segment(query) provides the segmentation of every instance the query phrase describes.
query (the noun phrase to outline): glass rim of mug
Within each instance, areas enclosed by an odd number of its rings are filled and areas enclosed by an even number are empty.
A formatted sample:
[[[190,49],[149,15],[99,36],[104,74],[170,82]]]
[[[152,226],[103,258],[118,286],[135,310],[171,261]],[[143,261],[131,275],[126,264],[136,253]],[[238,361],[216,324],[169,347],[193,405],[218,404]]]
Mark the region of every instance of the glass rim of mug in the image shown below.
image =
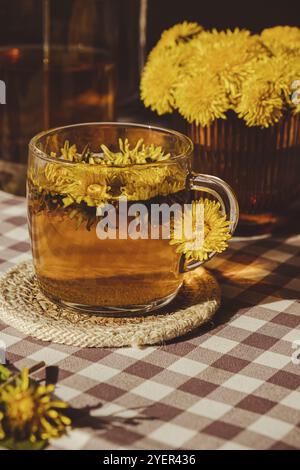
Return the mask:
[[[80,163],[60,159],[58,160],[50,155],[46,152],[37,147],[38,142],[44,137],[48,135],[54,134],[64,130],[92,126],[124,128],[137,128],[168,134],[166,135],[174,136],[185,144],[184,150],[177,154],[171,156],[169,160],[147,163],[146,164],[140,163],[132,163],[124,165],[114,165],[114,168],[119,167],[119,168],[139,166],[141,167],[145,167],[170,164],[176,161],[189,157],[194,149],[194,145],[191,139],[184,134],[175,130],[161,127],[144,124],[123,122],[86,122],[82,123],[74,124],[52,128],[37,134],[31,139],[28,146],[30,151],[37,157],[40,158],[49,163],[56,163],[74,166],[78,165]],[[112,168],[108,165],[100,165],[104,167]]]

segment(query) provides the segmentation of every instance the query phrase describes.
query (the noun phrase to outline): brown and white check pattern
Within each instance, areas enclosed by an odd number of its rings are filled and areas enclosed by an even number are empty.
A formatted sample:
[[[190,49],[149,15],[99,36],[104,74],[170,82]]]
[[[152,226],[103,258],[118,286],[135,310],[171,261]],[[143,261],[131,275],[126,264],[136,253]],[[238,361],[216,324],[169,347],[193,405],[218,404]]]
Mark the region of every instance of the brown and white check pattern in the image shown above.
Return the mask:
[[[286,237],[277,237],[246,241],[233,240],[228,251],[210,262],[210,268],[214,269],[220,280],[223,292],[223,304],[212,325],[194,333],[187,338],[163,346],[140,349],[82,349],[40,342],[0,323],[0,338],[7,346],[7,359],[19,368],[44,360],[50,366],[59,366],[58,395],[80,410],[76,428],[69,436],[53,442],[51,448],[64,449],[300,449],[300,361],[292,361],[292,354],[297,355],[296,340],[300,345],[300,306],[297,300],[299,294],[300,236],[291,235]],[[30,257],[24,200],[0,192],[0,272],[5,271],[17,263]]]

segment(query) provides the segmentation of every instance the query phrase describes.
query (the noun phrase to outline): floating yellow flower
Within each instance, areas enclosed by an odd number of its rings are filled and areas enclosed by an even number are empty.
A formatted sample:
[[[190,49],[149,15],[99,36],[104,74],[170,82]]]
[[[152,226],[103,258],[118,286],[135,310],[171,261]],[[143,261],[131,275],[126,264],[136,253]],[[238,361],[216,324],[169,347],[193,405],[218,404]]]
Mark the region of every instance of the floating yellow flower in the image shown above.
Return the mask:
[[[76,153],[68,154],[68,148],[75,148],[74,144],[70,147],[68,142],[63,148],[62,156],[52,163],[47,163],[44,168],[40,168],[36,175],[33,170],[29,172],[28,179],[37,189],[40,193],[44,192],[53,196],[59,195],[62,199],[62,203],[65,208],[74,204],[84,203],[90,207],[97,207],[103,205],[109,200],[117,200],[121,197],[126,197],[130,200],[147,200],[156,196],[172,194],[185,188],[187,172],[176,162],[171,160],[171,155],[164,152],[162,147],[152,144],[146,145],[141,138],[134,146],[130,145],[128,139],[123,140],[119,139],[119,151],[111,151],[104,145],[100,146],[102,153],[89,153],[87,161],[80,161],[80,155]],[[71,216],[81,223],[81,214],[77,211],[73,211]],[[62,162],[67,158],[72,162],[77,161],[76,165]]]
[[[189,77],[179,86],[177,88],[175,94],[176,102],[176,106],[182,116],[189,122],[194,122],[203,126],[209,125],[215,118],[226,118],[225,114],[229,107],[226,91],[221,86],[217,78],[211,74],[199,73],[198,75]]]
[[[64,197],[63,201],[65,206],[70,205],[75,202],[79,203],[83,201],[90,206],[96,206],[102,202],[107,200],[109,188],[106,183],[107,172],[105,168],[97,167],[83,163],[79,163],[73,166],[57,163],[47,163],[45,168],[40,168],[36,174],[32,171],[28,173],[28,178],[39,192],[45,191],[50,194],[54,195],[58,194]],[[97,186],[97,190],[95,192],[95,186]]]
[[[121,196],[125,197],[129,200],[135,200],[146,201],[157,196],[165,196],[176,193],[183,190],[186,185],[187,171],[179,166],[177,163],[171,164],[146,167],[148,166],[142,167],[137,170],[125,170],[119,175],[123,182]]]
[[[60,411],[66,409],[69,405],[59,400],[53,399],[52,396],[54,389],[53,385],[44,386],[36,384],[30,381],[27,368],[22,370],[21,377],[16,379],[14,383],[2,386],[0,390],[0,439],[8,438],[16,440],[16,442],[28,440],[33,443],[40,440],[47,441],[52,438],[56,438],[67,432],[67,427],[71,425],[71,420]]]
[[[246,123],[249,127],[254,126],[268,127],[278,122],[282,115],[283,111],[283,104],[281,96],[278,90],[277,91],[274,83],[266,80],[258,80],[255,76],[246,82],[243,87],[241,99],[237,107],[237,112],[240,117],[244,118]]]
[[[69,204],[70,201],[80,204],[83,200],[88,206],[96,206],[106,201],[109,197],[109,193],[110,187],[107,183],[107,170],[98,166],[93,166],[80,163],[71,168],[72,178],[72,182],[66,185],[61,186],[57,194],[65,194],[68,198],[64,200],[65,206]]]
[[[230,222],[226,220],[226,216],[222,214],[219,202],[213,201],[206,199],[201,199],[198,201],[193,201],[191,210],[184,213],[183,217],[179,220],[175,220],[174,227],[170,242],[171,245],[178,245],[176,251],[185,255],[187,260],[192,259],[203,262],[208,259],[210,254],[215,252],[220,253],[228,247],[227,241],[231,238],[230,231]]]

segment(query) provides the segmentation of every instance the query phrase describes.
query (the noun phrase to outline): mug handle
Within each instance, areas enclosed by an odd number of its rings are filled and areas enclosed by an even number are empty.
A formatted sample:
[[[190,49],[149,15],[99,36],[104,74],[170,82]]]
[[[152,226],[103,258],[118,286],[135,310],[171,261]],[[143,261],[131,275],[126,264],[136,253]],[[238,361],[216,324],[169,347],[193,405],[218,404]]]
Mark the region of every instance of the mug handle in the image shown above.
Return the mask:
[[[234,232],[239,218],[239,206],[235,195],[230,186],[226,182],[219,178],[214,176],[203,174],[197,174],[193,173],[190,179],[190,190],[205,192],[213,196],[220,203],[222,215],[223,213],[230,222],[229,229],[231,236]],[[209,255],[208,260],[202,261],[195,261],[191,260],[187,263],[182,263],[182,272],[188,272],[195,269],[213,257],[217,252],[213,252]]]

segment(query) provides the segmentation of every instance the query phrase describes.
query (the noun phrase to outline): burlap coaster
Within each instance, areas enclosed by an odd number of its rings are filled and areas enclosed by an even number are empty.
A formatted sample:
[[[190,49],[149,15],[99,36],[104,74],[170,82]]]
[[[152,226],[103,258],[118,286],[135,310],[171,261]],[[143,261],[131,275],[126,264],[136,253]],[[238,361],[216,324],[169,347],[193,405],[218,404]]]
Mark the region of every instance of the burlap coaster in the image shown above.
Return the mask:
[[[38,287],[31,262],[26,262],[18,265],[5,274],[0,281],[0,318],[4,323],[41,340],[82,347],[109,347],[138,346],[154,344],[159,344],[183,335],[198,327],[209,320],[216,311],[220,303],[220,292],[218,284],[212,274],[202,268],[186,274],[184,283],[178,295],[174,301],[158,313],[142,317],[111,318],[88,314],[80,313],[57,306],[42,294]]]

